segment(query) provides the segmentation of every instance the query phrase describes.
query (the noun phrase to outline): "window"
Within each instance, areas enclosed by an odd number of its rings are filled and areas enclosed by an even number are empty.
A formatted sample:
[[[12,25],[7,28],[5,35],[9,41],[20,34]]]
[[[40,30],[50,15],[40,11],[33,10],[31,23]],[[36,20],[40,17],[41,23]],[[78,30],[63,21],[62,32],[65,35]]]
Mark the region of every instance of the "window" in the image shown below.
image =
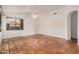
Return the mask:
[[[16,18],[6,17],[6,26],[7,30],[23,30],[23,19]]]

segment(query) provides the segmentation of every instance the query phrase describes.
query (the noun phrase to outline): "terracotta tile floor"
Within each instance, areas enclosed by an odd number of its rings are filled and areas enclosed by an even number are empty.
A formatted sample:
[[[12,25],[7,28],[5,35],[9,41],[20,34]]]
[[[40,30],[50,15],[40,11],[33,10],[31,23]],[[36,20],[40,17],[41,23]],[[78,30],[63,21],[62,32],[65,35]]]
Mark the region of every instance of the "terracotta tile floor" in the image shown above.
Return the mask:
[[[20,37],[5,39],[3,39],[2,44],[0,50],[1,48],[0,52],[1,51],[0,53],[5,54],[75,54],[79,53],[79,48],[76,42],[70,41],[68,41],[64,39],[53,37],[48,36],[44,35],[31,35],[29,36]]]

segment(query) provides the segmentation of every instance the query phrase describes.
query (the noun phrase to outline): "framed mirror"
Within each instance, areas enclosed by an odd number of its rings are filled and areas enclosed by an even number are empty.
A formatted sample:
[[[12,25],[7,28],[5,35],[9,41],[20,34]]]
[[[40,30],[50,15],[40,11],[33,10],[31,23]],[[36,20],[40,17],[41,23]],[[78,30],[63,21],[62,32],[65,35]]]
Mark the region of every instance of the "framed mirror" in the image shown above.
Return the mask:
[[[23,19],[18,18],[6,17],[6,30],[23,30]]]

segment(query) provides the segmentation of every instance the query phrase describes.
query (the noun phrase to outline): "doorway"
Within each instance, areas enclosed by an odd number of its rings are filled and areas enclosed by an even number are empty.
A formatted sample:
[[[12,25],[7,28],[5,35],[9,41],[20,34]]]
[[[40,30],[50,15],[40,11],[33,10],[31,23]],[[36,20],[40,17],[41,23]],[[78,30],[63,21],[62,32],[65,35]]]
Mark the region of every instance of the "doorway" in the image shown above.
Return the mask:
[[[77,11],[73,11],[69,13],[68,26],[69,27],[68,31],[68,35],[70,40],[77,43],[77,20],[78,12]]]

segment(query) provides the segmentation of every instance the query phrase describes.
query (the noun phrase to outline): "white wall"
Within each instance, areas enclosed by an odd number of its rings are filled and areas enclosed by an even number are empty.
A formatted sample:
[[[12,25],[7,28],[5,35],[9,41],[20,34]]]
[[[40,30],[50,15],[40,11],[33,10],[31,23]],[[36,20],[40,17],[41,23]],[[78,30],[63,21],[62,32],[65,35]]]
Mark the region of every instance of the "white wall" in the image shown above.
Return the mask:
[[[45,14],[41,16],[40,17],[40,33],[47,35],[52,36],[63,38],[67,38],[67,29],[66,31],[67,27],[66,29],[66,23],[64,11],[61,10],[63,9],[58,9],[60,10],[55,10],[54,12],[52,11],[49,13]],[[57,14],[55,15],[52,13],[57,12]]]
[[[51,12],[47,14],[42,14],[44,15],[40,16],[40,33],[51,36],[54,36],[67,39],[68,40],[69,39],[68,36],[68,22],[69,22],[68,18],[68,14],[72,11],[77,10],[79,13],[79,7],[77,6],[66,6],[62,8],[54,11],[55,12],[57,12],[57,15],[55,15],[54,16],[53,11],[49,11]],[[52,13],[52,14],[51,15],[51,13]],[[79,16],[78,15],[78,17],[79,17]],[[79,18],[78,19],[79,21]],[[78,26],[78,28],[79,28],[79,27]],[[78,31],[78,33],[79,33],[79,32]]]
[[[37,34],[42,34],[40,33],[39,32],[40,27],[39,29],[40,22],[39,24],[39,18],[34,18],[34,33]]]
[[[17,15],[13,14],[8,14],[7,16],[15,17],[22,18],[23,18],[24,22],[24,30],[8,30],[7,32],[6,27],[6,16],[2,16],[2,37],[3,39],[8,38],[21,36],[31,35],[34,34],[33,25],[34,25],[33,22],[32,18],[28,15],[19,15],[15,14]]]
[[[1,31],[0,33],[0,45],[1,43]]]
[[[71,38],[77,38],[77,11],[74,11],[71,15]]]

